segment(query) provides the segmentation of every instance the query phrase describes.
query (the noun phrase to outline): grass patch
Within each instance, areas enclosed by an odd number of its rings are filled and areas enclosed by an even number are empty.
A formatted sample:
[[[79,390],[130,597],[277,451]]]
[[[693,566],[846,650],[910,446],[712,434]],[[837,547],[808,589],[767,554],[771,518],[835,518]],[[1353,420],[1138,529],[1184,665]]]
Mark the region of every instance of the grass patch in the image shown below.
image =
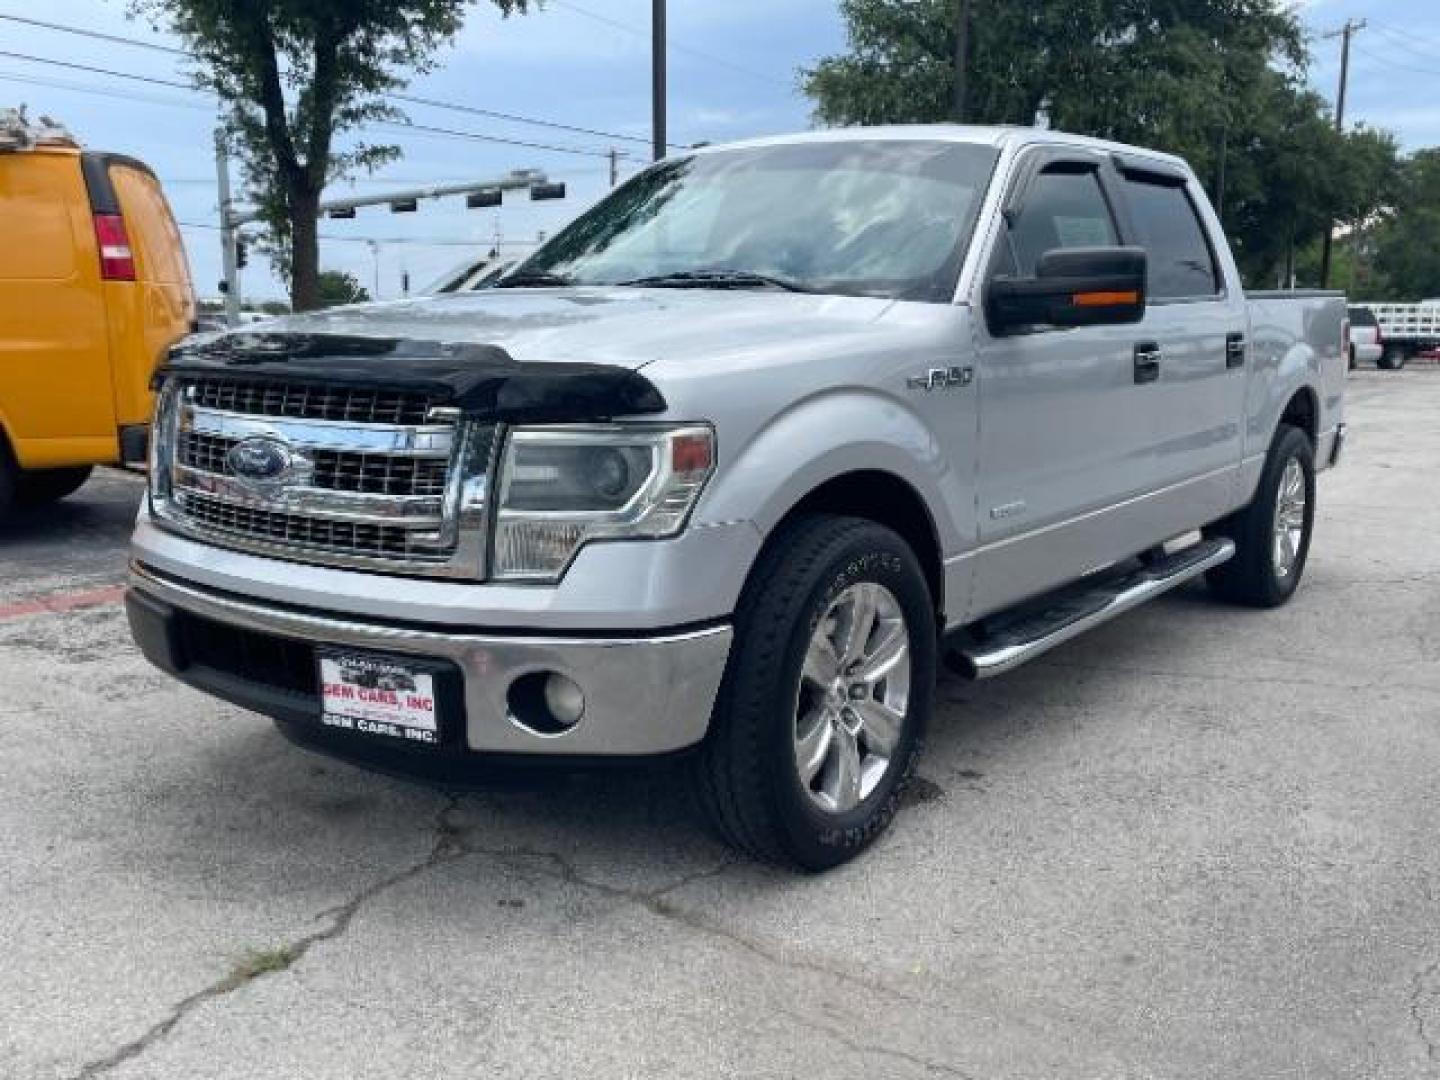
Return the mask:
[[[246,952],[236,961],[226,981],[230,987],[237,987],[262,976],[286,970],[299,958],[299,951],[289,945],[266,949],[253,949]]]

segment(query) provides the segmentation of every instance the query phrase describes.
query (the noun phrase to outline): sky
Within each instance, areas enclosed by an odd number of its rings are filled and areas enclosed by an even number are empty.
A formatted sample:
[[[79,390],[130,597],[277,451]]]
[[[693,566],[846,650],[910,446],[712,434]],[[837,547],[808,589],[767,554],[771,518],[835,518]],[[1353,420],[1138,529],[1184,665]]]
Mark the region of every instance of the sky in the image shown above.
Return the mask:
[[[371,177],[332,187],[326,197],[379,193],[430,184],[486,179],[520,168],[537,168],[569,186],[564,202],[535,203],[511,193],[500,210],[467,210],[459,198],[422,203],[417,214],[392,215],[385,206],[360,210],[356,218],[322,223],[321,267],[351,272],[381,298],[400,297],[405,274],[416,291],[454,265],[488,250],[498,235],[511,256],[574,216],[609,189],[607,151],[619,149],[622,179],[647,161],[650,115],[649,0],[549,0],[540,12],[506,19],[480,0],[454,45],[441,52],[436,70],[412,82],[410,95],[601,131],[604,136],[559,130],[424,106],[405,105],[410,121],[472,136],[389,130],[372,134],[402,146],[405,157]],[[86,146],[138,156],[159,174],[182,226],[198,294],[213,297],[221,273],[213,144],[215,106],[199,94],[152,83],[36,62],[39,58],[165,81],[183,80],[184,59],[158,50],[99,40],[0,18],[0,106],[21,104],[62,121]],[[798,90],[798,71],[845,47],[845,29],[834,0],[669,0],[670,142],[685,145],[804,129],[812,125],[811,104]],[[1407,150],[1440,143],[1440,3],[1435,0],[1310,0],[1297,6],[1313,43],[1312,84],[1332,100],[1339,74],[1339,40],[1323,38],[1350,18],[1368,20],[1355,37],[1346,119],[1392,130]],[[0,0],[0,12],[169,46],[179,42],[126,17],[126,4],[112,0],[50,0],[44,5]],[[284,293],[263,258],[253,255],[242,279],[246,300],[276,298]],[[475,135],[544,145],[520,146],[482,140]]]

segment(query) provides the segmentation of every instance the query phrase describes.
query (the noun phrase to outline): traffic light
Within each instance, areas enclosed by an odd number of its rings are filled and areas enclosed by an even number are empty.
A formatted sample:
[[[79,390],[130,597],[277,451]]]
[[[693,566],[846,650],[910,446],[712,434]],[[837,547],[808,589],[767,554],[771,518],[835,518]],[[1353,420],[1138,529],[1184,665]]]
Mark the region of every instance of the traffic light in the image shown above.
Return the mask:
[[[502,205],[502,192],[497,189],[476,192],[469,194],[466,199],[467,208],[473,209],[497,207]]]
[[[248,256],[247,245],[245,241],[242,237],[237,237],[235,243],[235,264],[237,269],[241,269],[245,268],[248,262]]]
[[[340,207],[328,210],[328,216],[332,219],[354,219],[357,215],[355,207]]]
[[[562,200],[566,198],[566,184],[562,182],[544,182],[533,184],[530,188],[530,196],[532,201],[541,201]]]
[[[405,199],[397,199],[390,202],[390,209],[392,213],[407,213],[416,212],[418,208],[418,201],[412,197]]]

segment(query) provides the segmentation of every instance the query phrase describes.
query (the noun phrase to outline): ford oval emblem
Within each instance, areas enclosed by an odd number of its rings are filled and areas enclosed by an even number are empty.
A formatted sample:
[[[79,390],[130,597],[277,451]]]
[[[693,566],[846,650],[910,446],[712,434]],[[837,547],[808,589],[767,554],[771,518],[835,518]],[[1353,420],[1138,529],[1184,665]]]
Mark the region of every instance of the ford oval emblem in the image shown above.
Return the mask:
[[[240,479],[255,482],[264,482],[278,480],[291,468],[294,458],[289,446],[278,440],[267,437],[250,437],[237,443],[228,451],[227,462],[232,473]]]

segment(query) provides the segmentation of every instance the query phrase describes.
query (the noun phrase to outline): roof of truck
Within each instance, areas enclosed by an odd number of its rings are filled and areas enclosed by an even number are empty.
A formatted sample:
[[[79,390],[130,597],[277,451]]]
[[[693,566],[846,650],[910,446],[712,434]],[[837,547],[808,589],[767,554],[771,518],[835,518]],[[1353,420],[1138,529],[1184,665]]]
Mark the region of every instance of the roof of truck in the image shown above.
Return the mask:
[[[1184,165],[1183,160],[1171,154],[1122,143],[1033,127],[961,125],[918,125],[862,126],[823,129],[806,132],[758,138],[699,148],[698,153],[721,152],[731,149],[786,145],[798,143],[891,140],[902,141],[923,140],[978,144],[1004,149],[1036,144],[1076,146],[1107,153],[1121,153],[1143,156],[1176,165]]]

